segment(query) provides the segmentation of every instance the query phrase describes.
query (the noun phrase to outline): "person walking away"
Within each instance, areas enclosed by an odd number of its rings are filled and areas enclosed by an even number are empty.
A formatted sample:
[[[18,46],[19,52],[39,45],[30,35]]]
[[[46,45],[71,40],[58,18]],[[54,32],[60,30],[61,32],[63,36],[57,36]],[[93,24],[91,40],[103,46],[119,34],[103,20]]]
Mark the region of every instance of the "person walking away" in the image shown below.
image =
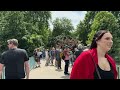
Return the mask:
[[[40,62],[41,64],[40,60],[42,57],[42,53],[38,47],[37,50],[37,64],[36,68],[39,67],[40,67]]]
[[[50,52],[51,58],[50,62],[51,60],[51,65],[54,66],[53,64],[55,57],[55,49],[54,46]]]
[[[61,60],[60,53],[61,53],[59,48],[56,48],[55,56],[57,64],[57,69],[61,69]]]
[[[69,51],[69,47],[66,45],[64,50],[63,53],[65,57],[64,61],[65,61],[64,73],[65,75],[69,75],[68,70],[70,57]]]
[[[79,55],[83,52],[82,47],[77,46],[79,47],[75,48],[74,59],[74,63],[75,61]]]
[[[33,56],[36,63],[37,61],[37,49],[34,49],[33,54]]]
[[[70,55],[70,62],[71,66],[73,66],[73,62],[74,58],[73,56],[74,56],[72,51],[71,48],[69,53]]]
[[[29,64],[28,62],[29,58],[27,53],[26,50],[18,48],[17,49],[18,45],[18,40],[16,39],[10,39],[6,42],[8,42],[8,48],[10,49],[2,53],[0,63],[0,79],[2,74],[3,68],[4,66],[5,68],[5,79],[21,79],[25,78],[25,74],[26,75],[26,79],[29,79]]]
[[[47,48],[45,51],[45,58],[46,62],[45,66],[48,66],[50,62],[49,50]]]

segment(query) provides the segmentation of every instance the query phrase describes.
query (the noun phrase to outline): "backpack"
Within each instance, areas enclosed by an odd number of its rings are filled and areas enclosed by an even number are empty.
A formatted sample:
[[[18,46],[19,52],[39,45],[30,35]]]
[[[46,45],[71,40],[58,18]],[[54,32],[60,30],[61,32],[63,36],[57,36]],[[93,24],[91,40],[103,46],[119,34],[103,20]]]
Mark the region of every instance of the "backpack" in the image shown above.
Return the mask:
[[[65,58],[64,53],[62,56],[63,61]]]

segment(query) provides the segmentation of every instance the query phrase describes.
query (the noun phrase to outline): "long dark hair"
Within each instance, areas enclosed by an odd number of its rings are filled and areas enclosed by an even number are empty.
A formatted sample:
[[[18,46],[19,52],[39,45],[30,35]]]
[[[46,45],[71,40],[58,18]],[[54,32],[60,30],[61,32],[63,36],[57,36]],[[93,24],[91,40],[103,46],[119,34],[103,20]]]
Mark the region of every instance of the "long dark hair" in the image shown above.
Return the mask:
[[[101,30],[97,32],[96,33],[93,38],[92,42],[90,46],[90,49],[95,48],[97,48],[97,44],[96,41],[100,40],[104,34],[110,32],[107,30]]]

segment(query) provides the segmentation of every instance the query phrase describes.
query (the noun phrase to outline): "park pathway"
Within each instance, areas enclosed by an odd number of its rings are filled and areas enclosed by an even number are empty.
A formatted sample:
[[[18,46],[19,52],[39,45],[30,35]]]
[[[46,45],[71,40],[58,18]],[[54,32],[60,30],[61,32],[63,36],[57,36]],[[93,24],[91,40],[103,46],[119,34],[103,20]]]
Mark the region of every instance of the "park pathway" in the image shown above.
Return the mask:
[[[68,75],[64,75],[64,62],[63,59],[61,63],[62,69],[63,70],[57,70],[55,66],[45,66],[45,60],[41,60],[41,67],[33,69],[30,71],[30,79],[69,79],[70,76]],[[70,65],[69,70],[69,72],[71,72],[71,68],[72,69]]]

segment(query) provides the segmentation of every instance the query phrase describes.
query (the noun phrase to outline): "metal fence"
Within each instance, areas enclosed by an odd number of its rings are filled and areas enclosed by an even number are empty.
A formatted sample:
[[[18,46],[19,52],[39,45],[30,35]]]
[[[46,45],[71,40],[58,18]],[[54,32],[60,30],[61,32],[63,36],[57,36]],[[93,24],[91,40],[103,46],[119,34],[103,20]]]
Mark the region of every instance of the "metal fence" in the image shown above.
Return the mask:
[[[32,70],[36,65],[36,61],[35,63],[34,57],[30,57],[29,60],[30,70]]]
[[[34,59],[34,57],[29,57],[29,62],[30,70],[31,70],[35,67],[36,63]],[[2,79],[5,79],[5,68],[2,73]]]
[[[119,80],[120,78],[120,65],[117,65],[118,77]]]

